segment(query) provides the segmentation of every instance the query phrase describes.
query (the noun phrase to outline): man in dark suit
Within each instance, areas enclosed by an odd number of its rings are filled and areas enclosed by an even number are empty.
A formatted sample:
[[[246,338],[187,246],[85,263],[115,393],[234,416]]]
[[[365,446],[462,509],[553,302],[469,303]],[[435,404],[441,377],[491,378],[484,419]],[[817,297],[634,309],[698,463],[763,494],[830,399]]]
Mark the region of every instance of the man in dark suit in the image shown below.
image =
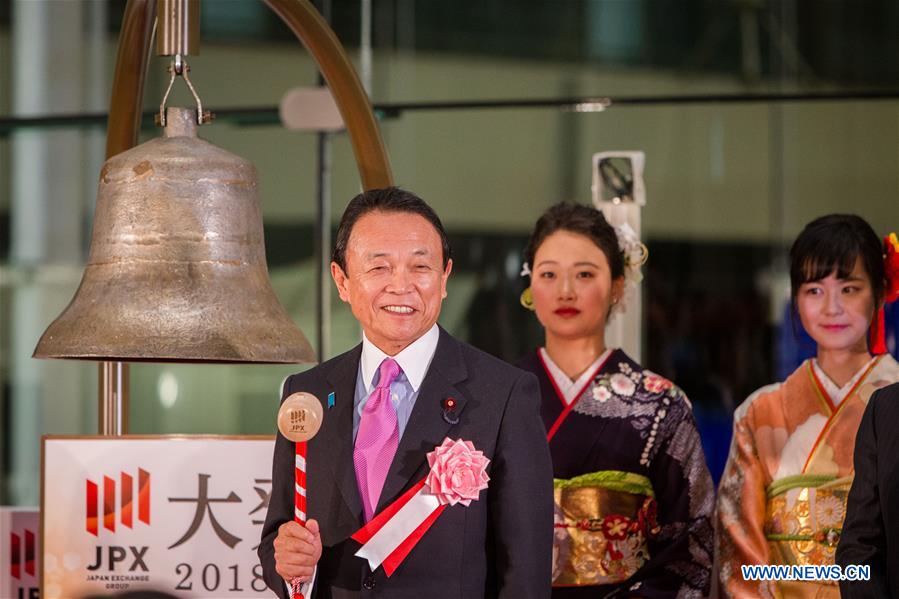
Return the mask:
[[[363,331],[363,344],[310,370],[287,378],[281,399],[299,390],[311,393],[322,401],[325,415],[320,432],[309,442],[307,455],[308,521],[306,529],[294,523],[294,447],[278,434],[273,465],[273,489],[259,551],[266,582],[280,597],[287,597],[286,580],[312,578],[314,599],[361,597],[476,599],[482,597],[530,598],[550,595],[553,511],[551,462],[538,409],[537,379],[457,340],[436,324],[452,265],[445,231],[435,212],[417,196],[394,187],[364,192],[350,202],[339,225],[331,270],[341,299],[349,304]],[[355,555],[361,545],[349,537],[429,473],[426,455],[448,438],[469,441],[490,460],[488,485],[470,505],[448,505],[391,577]]]
[[[847,511],[836,553],[836,561],[844,570],[851,565],[868,565],[870,569],[870,581],[840,581],[841,596],[850,599],[899,597],[899,499],[899,435],[895,432],[899,421],[899,383],[877,390],[871,397],[863,415],[856,438],[854,461],[855,474],[848,498]]]

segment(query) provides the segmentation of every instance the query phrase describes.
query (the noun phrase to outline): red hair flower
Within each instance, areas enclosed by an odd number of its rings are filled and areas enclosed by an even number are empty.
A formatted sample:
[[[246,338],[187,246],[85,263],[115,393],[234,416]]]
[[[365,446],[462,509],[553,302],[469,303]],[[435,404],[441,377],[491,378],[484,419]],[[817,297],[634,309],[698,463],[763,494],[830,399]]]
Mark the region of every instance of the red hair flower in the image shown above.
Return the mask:
[[[895,233],[892,233],[884,238],[885,262],[885,272],[887,283],[885,301],[889,303],[896,301],[899,297],[899,239]]]
[[[895,233],[890,233],[884,240],[884,261],[886,284],[884,303],[890,303],[899,299],[899,239]],[[888,349],[886,345],[884,311],[882,305],[878,310],[873,323],[871,333],[872,339],[871,350],[874,355],[887,353]]]

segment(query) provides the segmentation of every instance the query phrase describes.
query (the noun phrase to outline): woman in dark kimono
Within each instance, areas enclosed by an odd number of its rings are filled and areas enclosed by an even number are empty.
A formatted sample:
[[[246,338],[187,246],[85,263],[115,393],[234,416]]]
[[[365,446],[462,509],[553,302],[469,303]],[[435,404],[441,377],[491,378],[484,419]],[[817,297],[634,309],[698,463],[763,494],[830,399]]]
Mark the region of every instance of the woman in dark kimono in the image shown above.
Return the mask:
[[[553,556],[553,597],[708,597],[712,560],[714,492],[689,403],[682,391],[664,378],[645,369],[619,349],[606,348],[604,338],[607,319],[625,298],[628,276],[638,272],[642,246],[628,227],[616,231],[594,208],[564,202],[550,208],[538,222],[528,244],[523,275],[531,277],[530,287],[522,294],[522,304],[533,311],[545,329],[545,346],[532,352],[517,365],[536,374],[541,384],[542,414],[553,460],[555,483],[555,538]]]

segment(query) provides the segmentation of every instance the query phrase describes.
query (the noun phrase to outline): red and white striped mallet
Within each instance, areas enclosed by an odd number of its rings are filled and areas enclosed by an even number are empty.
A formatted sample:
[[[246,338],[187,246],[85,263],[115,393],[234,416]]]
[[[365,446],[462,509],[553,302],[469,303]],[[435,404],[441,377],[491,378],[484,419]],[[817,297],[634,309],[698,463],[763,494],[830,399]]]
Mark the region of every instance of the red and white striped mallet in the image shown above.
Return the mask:
[[[319,431],[323,418],[323,410],[319,401],[315,396],[305,392],[298,392],[292,394],[282,402],[278,415],[278,428],[282,435],[289,440],[295,442],[295,485],[294,520],[304,527],[307,519],[306,482],[306,460],[307,442]],[[308,586],[295,579],[291,583],[293,599],[304,599],[303,586]]]

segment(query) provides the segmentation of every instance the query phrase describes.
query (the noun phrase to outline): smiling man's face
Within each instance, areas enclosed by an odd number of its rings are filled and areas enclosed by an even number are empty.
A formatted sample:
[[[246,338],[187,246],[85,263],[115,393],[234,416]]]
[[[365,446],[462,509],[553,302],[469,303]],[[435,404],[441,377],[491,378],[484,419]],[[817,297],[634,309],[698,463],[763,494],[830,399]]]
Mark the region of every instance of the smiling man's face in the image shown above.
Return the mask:
[[[395,355],[429,330],[438,319],[442,301],[446,296],[446,284],[453,265],[450,260],[444,270],[441,240],[437,231],[431,223],[418,214],[375,210],[360,217],[353,226],[347,245],[344,270],[336,263],[331,263],[331,272],[341,299],[349,304],[354,315],[360,323],[367,338],[388,355]]]

